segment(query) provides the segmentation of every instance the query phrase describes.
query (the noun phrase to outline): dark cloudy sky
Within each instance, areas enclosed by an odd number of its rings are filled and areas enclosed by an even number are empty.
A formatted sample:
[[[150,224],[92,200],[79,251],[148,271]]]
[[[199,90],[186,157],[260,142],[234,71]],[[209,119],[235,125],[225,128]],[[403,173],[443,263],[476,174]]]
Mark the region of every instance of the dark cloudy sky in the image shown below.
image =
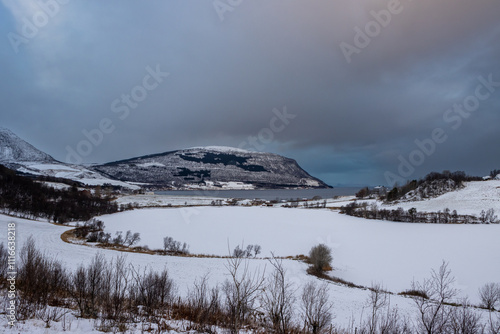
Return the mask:
[[[104,162],[181,148],[212,145],[238,146],[249,142],[249,135],[258,139],[245,147],[278,153],[295,159],[311,174],[331,184],[387,184],[387,175],[415,179],[433,170],[464,170],[472,174],[485,175],[492,169],[500,168],[500,83],[500,45],[500,2],[496,0],[393,0],[389,1],[371,0],[201,0],[197,1],[65,0],[45,0],[45,13],[37,0],[1,0],[0,11],[0,124],[60,160],[66,161],[68,148],[76,150],[85,137],[82,131],[96,129],[104,119],[106,132],[90,148],[80,145],[84,162]],[[155,80],[148,73],[158,71],[170,73]],[[285,108],[289,118],[284,121],[275,118],[278,109],[282,116]],[[452,108],[465,104],[470,111]],[[419,149],[416,139],[427,145]],[[375,16],[386,22],[377,23]]]

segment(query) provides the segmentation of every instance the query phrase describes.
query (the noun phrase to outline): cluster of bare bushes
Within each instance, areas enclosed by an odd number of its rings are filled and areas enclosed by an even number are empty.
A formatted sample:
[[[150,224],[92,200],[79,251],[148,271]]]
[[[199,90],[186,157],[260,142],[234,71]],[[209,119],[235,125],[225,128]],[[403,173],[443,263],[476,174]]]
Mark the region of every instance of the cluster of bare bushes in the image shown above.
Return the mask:
[[[300,288],[291,279],[281,259],[273,258],[269,260],[271,270],[266,275],[265,270],[251,269],[249,260],[241,257],[229,257],[226,262],[227,278],[223,283],[210,286],[208,274],[196,280],[189,290],[186,297],[180,297],[167,269],[156,271],[146,268],[139,269],[127,263],[123,255],[108,262],[102,254],[98,254],[86,265],[81,265],[73,272],[69,271],[57,260],[41,252],[31,237],[22,248],[16,281],[18,289],[18,320],[41,319],[49,326],[55,321],[59,321],[69,312],[81,317],[93,319],[97,329],[104,331],[121,332],[134,328],[157,333],[168,332],[171,320],[182,320],[189,323],[189,330],[206,333],[230,332],[239,333],[242,329],[257,333],[386,333],[390,334],[403,333],[471,333],[500,334],[500,317],[495,309],[500,307],[500,285],[491,283],[480,289],[480,295],[484,309],[489,309],[489,318],[484,320],[484,310],[480,311],[465,300],[458,305],[454,304],[457,292],[454,288],[454,279],[445,263],[428,278],[421,282],[414,282],[410,290],[404,293],[414,299],[415,315],[401,315],[396,307],[391,307],[390,296],[378,285],[372,286],[367,315],[359,323],[348,328],[337,328],[332,325],[334,314],[327,281],[320,283],[314,278]],[[321,245],[311,249],[311,267],[321,271],[331,260],[331,254]],[[6,248],[0,244],[0,259],[5,258]],[[0,266],[0,278],[5,281],[6,269]]]
[[[267,277],[264,271],[250,271],[248,258],[236,257],[227,258],[228,280],[211,288],[208,284],[208,275],[196,281],[185,299],[178,296],[176,286],[166,269],[159,272],[148,269],[139,269],[127,263],[123,255],[108,262],[102,254],[97,254],[88,265],[80,265],[74,272],[70,272],[56,259],[42,252],[37,248],[33,239],[29,238],[21,250],[18,274],[16,278],[18,291],[17,306],[17,320],[43,319],[49,327],[53,321],[58,321],[70,311],[80,317],[94,319],[97,329],[105,331],[123,331],[132,326],[140,325],[144,329],[160,333],[168,329],[168,320],[187,320],[191,322],[191,329],[204,332],[215,332],[218,328],[237,333],[243,328],[259,331],[269,330],[284,333],[320,333],[330,325],[331,305],[328,301],[328,286],[310,283],[302,291],[300,303],[303,311],[299,313],[295,311],[295,295],[297,288],[289,281],[281,261],[277,259],[270,260],[274,271]],[[8,253],[2,243],[0,247],[0,260]],[[6,268],[0,267],[0,274],[5,278]],[[297,318],[304,319],[300,323]]]
[[[117,231],[114,237],[109,233],[104,232],[104,222],[93,218],[83,223],[78,223],[76,227],[72,232],[74,237],[89,242],[99,243],[104,246],[108,246],[113,247],[117,246],[121,248],[131,248],[135,245],[140,242],[141,238],[138,232],[134,233],[128,230],[124,235],[122,231]],[[137,251],[146,251],[160,255],[189,255],[189,245],[175,240],[171,237],[166,236],[163,240],[163,249],[151,250],[146,246],[132,248]]]

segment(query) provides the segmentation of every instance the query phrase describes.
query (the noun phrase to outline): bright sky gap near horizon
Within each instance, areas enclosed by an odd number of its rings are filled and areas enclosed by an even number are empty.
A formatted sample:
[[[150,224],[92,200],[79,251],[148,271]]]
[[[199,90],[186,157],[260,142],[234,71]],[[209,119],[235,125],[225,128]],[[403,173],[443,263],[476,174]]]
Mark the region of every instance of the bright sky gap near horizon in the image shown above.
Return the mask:
[[[0,98],[2,105],[0,124],[55,158],[64,162],[67,146],[74,147],[85,138],[83,132],[99,128],[103,119],[109,119],[113,127],[83,160],[100,163],[189,147],[217,145],[252,148],[249,138],[257,138],[257,149],[295,158],[306,171],[331,185],[386,184],[386,171],[398,175],[402,158],[411,165],[404,178],[418,178],[431,171],[458,170],[481,176],[500,168],[498,153],[500,110],[500,2],[492,0],[395,1],[351,0],[273,1],[243,0],[231,7],[226,0],[191,2],[176,0],[166,2],[49,0],[0,0]],[[277,122],[272,121],[284,110],[295,117]],[[137,100],[126,102],[122,96],[136,94]],[[158,70],[169,75],[157,77]]]

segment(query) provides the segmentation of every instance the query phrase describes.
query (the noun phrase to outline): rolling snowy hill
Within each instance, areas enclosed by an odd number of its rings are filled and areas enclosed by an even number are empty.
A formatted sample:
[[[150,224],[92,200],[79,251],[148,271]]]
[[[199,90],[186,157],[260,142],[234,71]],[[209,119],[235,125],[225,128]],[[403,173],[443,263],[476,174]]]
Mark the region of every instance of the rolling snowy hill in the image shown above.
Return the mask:
[[[496,179],[495,180],[479,181],[465,182],[463,188],[448,192],[436,197],[423,200],[405,201],[383,206],[385,208],[390,208],[394,209],[401,207],[407,210],[413,207],[419,211],[432,212],[442,211],[446,209],[455,210],[460,214],[466,214],[479,215],[482,210],[494,209],[497,214],[500,213],[500,180]]]

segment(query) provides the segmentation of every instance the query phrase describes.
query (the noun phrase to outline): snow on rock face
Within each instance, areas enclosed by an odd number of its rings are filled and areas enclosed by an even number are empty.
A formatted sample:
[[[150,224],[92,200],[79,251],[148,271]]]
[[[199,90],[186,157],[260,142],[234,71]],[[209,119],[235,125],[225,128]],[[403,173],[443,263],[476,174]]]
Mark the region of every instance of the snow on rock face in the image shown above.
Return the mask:
[[[445,180],[439,179],[441,180],[434,180],[430,182],[426,182],[417,187],[416,189],[409,192],[400,200],[402,201],[420,201],[429,198],[433,198],[441,195],[455,190],[463,187],[463,186],[450,179]]]
[[[49,155],[37,149],[33,146],[20,138],[8,129],[0,128],[0,162],[20,162],[24,161],[37,162],[54,162],[55,160]]]
[[[250,153],[253,152],[248,150],[238,148],[223,146],[207,146],[203,147],[195,147],[187,149],[185,150],[192,150],[209,151],[228,152]]]
[[[495,179],[498,180],[500,180],[500,174],[496,175]]]
[[[221,187],[225,184],[237,182],[247,184],[257,188],[283,188],[308,187],[327,188],[326,184],[310,175],[299,166],[295,160],[269,153],[259,152],[252,152],[235,148],[217,146],[193,148],[145,156],[115,162],[93,167],[93,169],[122,181],[147,183],[160,187],[170,186],[177,188],[201,187],[210,184]]]

